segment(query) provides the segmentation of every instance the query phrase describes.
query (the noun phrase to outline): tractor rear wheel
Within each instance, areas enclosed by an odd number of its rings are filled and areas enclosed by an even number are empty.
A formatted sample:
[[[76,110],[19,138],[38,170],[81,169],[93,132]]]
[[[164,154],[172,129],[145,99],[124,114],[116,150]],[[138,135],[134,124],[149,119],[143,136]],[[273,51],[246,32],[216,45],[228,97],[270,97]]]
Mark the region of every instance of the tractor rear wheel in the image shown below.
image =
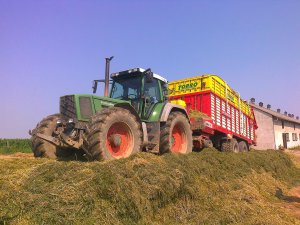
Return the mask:
[[[160,142],[160,152],[161,154],[170,152],[173,153],[179,153],[184,154],[188,153],[192,151],[193,142],[192,141],[192,133],[189,122],[187,118],[183,113],[179,112],[174,112],[169,115],[167,122],[163,125],[161,129]]]
[[[49,116],[45,118],[39,123],[38,123],[36,127],[33,131],[31,140],[32,144],[32,150],[34,154],[35,157],[45,157],[54,159],[57,157],[57,153],[58,149],[54,144],[40,138],[36,136],[37,132],[45,135],[52,136],[56,128],[57,121],[60,117],[60,114],[55,114]]]
[[[86,149],[88,158],[91,160],[96,160],[105,159],[103,160],[125,158],[140,151],[142,139],[141,127],[135,116],[127,110],[122,108],[116,107],[112,107],[110,108],[104,109],[94,115],[91,119],[88,126],[87,133],[87,147]]]
[[[231,139],[223,142],[222,141],[221,147],[221,151],[227,152],[231,152],[238,153],[239,151],[239,146],[237,140],[234,138]]]

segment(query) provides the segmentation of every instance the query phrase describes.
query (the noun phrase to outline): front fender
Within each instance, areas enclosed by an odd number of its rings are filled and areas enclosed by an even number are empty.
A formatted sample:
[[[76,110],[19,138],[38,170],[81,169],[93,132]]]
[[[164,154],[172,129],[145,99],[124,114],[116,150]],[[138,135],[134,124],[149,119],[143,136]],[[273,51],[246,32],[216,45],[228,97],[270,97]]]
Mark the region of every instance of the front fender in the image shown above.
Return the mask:
[[[137,121],[141,123],[141,119],[135,109],[128,103],[122,102],[124,103],[118,103],[114,105],[114,107],[118,107],[126,109],[129,111],[136,117]]]
[[[166,103],[161,114],[160,121],[161,122],[166,122],[168,118],[170,113],[173,112],[178,111],[183,113],[188,118],[189,122],[190,120],[189,116],[185,108],[176,104],[170,103]]]

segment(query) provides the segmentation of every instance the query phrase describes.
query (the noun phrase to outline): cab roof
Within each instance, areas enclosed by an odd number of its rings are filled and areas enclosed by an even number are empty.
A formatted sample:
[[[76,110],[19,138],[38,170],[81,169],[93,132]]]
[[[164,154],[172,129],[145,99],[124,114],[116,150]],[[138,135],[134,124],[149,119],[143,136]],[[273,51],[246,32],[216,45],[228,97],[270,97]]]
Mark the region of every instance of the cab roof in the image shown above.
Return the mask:
[[[121,76],[130,74],[134,75],[138,73],[142,73],[147,70],[141,68],[132,68],[134,69],[129,69],[124,71],[116,72],[118,73],[113,73],[111,74],[111,78],[115,78]],[[162,81],[166,83],[169,82],[165,78],[157,74],[153,73],[153,77]]]

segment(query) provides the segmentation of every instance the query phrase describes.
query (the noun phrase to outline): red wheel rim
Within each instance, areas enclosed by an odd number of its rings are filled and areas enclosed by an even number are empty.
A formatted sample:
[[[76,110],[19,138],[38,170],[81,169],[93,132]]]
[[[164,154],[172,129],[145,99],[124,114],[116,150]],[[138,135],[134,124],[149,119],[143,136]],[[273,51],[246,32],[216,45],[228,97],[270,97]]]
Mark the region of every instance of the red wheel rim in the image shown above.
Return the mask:
[[[186,135],[184,131],[185,130],[181,128],[179,124],[175,125],[172,131],[172,140],[171,145],[172,143],[171,151],[175,153],[184,153],[186,150],[186,145],[187,141],[186,139]]]
[[[129,156],[132,149],[133,143],[133,136],[131,131],[129,127],[126,123],[121,122],[117,122],[117,123],[112,124],[107,133],[106,145],[109,152],[114,158],[119,158]]]

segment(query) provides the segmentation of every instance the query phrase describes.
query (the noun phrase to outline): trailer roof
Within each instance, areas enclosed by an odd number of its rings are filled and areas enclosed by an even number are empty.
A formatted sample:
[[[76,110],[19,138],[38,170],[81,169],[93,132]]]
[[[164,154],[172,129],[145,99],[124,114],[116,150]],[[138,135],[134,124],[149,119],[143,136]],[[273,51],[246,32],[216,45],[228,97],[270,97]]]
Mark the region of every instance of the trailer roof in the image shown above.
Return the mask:
[[[121,71],[116,73],[112,73],[111,76],[112,78],[124,75],[127,75],[131,73],[133,74],[134,73],[142,73],[147,70],[141,68],[132,68],[134,69],[130,69],[123,71]],[[153,73],[153,77],[158,79],[166,83],[169,82],[165,78],[157,74]]]

